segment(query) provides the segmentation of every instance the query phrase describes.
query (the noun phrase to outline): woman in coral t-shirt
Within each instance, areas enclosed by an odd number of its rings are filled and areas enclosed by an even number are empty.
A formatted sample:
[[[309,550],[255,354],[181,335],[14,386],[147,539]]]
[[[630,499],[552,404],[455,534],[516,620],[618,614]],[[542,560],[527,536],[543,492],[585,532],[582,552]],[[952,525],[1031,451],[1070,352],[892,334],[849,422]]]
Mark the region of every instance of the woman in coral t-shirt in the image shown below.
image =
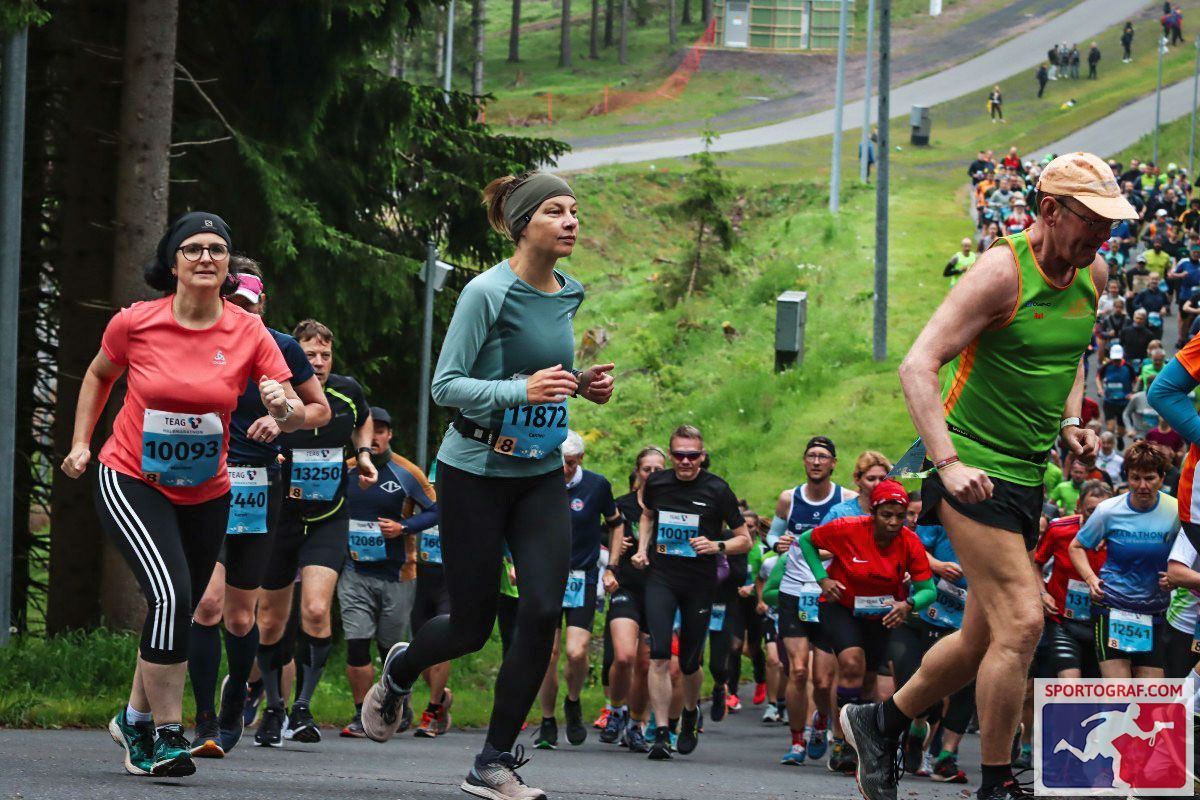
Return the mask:
[[[213,213],[191,212],[174,221],[159,243],[155,261],[146,270],[147,284],[167,295],[121,309],[107,325],[99,351],[84,377],[77,403],[72,448],[61,467],[69,477],[78,478],[90,464],[92,434],[115,381],[125,372],[128,388],[112,433],[100,451],[96,503],[101,524],[137,578],[148,605],[129,702],[110,722],[110,734],[126,750],[125,767],[131,774],[179,777],[196,771],[180,723],[191,616],[211,573],[226,531],[230,491],[226,462],[229,418],[250,377],[258,377],[262,402],[284,431],[302,426],[306,412],[289,384],[291,374],[261,319],[222,299],[236,285],[229,274],[231,235],[225,222]]]

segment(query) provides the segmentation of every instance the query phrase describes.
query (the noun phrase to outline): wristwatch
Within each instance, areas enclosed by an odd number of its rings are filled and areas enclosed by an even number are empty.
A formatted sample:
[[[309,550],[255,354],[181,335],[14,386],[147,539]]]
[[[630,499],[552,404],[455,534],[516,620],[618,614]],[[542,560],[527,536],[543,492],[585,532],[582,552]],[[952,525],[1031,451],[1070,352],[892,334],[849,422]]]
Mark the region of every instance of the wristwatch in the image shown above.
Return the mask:
[[[1061,420],[1060,425],[1060,431],[1068,427],[1081,427],[1082,423],[1081,419],[1078,417],[1069,417]]]
[[[718,541],[718,546],[719,552],[724,553],[726,549],[726,541]]]
[[[356,454],[359,455],[366,453],[369,457],[372,453],[371,448],[367,446],[362,446],[357,449]]]
[[[285,422],[291,417],[294,412],[294,408],[289,400],[285,400],[287,411],[282,417],[278,417],[273,414],[270,414],[273,420],[279,423]]]

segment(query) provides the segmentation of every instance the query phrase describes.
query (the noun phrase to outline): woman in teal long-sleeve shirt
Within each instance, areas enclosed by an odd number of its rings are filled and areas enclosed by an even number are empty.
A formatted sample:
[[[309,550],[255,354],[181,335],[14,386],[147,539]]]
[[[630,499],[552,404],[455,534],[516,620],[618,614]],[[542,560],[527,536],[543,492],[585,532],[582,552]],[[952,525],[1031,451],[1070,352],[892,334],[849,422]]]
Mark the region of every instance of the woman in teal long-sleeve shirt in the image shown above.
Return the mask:
[[[367,696],[361,719],[369,737],[384,741],[396,731],[414,681],[427,668],[480,649],[489,638],[496,618],[501,564],[505,544],[511,552],[521,592],[515,631],[497,677],[494,706],[486,740],[461,788],[479,796],[535,800],[546,795],[523,784],[515,771],[524,763],[522,747],[510,752],[544,675],[558,628],[569,566],[571,523],[560,448],[568,429],[568,397],[579,397],[605,404],[613,392],[612,364],[598,365],[581,372],[573,370],[573,319],[585,296],[582,285],[555,267],[558,260],[571,254],[579,231],[574,191],[560,178],[540,172],[497,179],[484,190],[490,224],[515,242],[514,255],[470,281],[461,294],[444,341],[432,385],[435,402],[458,410],[438,452],[439,525],[450,612],[425,623],[410,645],[401,642],[387,656],[382,677]]]

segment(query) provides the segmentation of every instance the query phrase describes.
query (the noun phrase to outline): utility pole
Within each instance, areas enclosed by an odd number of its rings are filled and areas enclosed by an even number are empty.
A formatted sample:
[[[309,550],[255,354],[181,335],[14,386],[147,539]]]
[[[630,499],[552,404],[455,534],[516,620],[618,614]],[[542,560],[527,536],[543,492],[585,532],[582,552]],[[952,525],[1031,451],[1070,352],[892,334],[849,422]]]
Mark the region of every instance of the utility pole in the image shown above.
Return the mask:
[[[431,391],[432,341],[436,264],[438,252],[435,242],[431,239],[427,243],[427,256],[424,268],[425,272],[424,291],[424,312],[420,366],[420,390],[418,406],[417,445],[416,450],[418,467],[423,470],[429,470],[428,456],[429,422]]]
[[[860,180],[865,184],[869,182],[870,118],[870,103],[872,90],[873,32],[876,0],[869,0],[866,27],[866,47],[863,110],[863,123],[860,144]]]
[[[877,362],[887,359],[888,291],[888,202],[890,151],[889,127],[890,107],[890,24],[891,0],[880,0],[879,39],[878,143],[876,199],[875,287],[873,357]]]
[[[840,0],[838,50],[835,95],[835,110],[829,204],[829,211],[835,214],[839,211],[840,196],[840,172],[842,148],[842,137],[844,93],[848,14],[848,0]]]
[[[1153,139],[1153,163],[1158,167],[1159,153],[1159,143],[1161,112],[1161,102],[1163,67],[1163,61],[1164,53],[1167,48],[1167,40],[1164,36],[1159,42],[1158,51],[1158,71],[1156,95],[1155,120]]]
[[[1196,109],[1197,103],[1200,98],[1198,94],[1200,90],[1200,34],[1198,34],[1195,44],[1196,52],[1196,62],[1194,70],[1193,99],[1191,110],[1191,131],[1189,141],[1189,178],[1194,180],[1195,158],[1196,118]]]
[[[0,403],[0,647],[8,643],[12,621],[13,551],[14,511],[13,494],[15,447],[20,250],[26,69],[28,38],[27,27],[8,35],[4,40],[2,62],[0,66],[0,344],[0,383],[3,387],[3,399]]]
[[[455,14],[455,0],[449,0],[446,25],[446,39],[443,81],[444,101],[448,104],[451,89]]]

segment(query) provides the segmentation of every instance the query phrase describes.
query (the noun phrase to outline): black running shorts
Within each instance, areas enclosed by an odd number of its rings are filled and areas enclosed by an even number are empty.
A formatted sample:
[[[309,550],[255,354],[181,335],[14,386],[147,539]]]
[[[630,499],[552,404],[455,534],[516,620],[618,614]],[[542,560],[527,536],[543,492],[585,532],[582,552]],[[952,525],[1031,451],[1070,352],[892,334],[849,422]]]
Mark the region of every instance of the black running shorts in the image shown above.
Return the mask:
[[[1039,524],[1045,489],[1042,485],[1031,487],[992,477],[993,491],[992,497],[981,503],[968,504],[960,502],[947,491],[938,473],[934,473],[922,482],[922,512],[918,523],[932,525],[942,524],[939,514],[940,505],[943,500],[959,513],[982,525],[1021,534],[1029,551],[1035,548],[1039,532]]]

